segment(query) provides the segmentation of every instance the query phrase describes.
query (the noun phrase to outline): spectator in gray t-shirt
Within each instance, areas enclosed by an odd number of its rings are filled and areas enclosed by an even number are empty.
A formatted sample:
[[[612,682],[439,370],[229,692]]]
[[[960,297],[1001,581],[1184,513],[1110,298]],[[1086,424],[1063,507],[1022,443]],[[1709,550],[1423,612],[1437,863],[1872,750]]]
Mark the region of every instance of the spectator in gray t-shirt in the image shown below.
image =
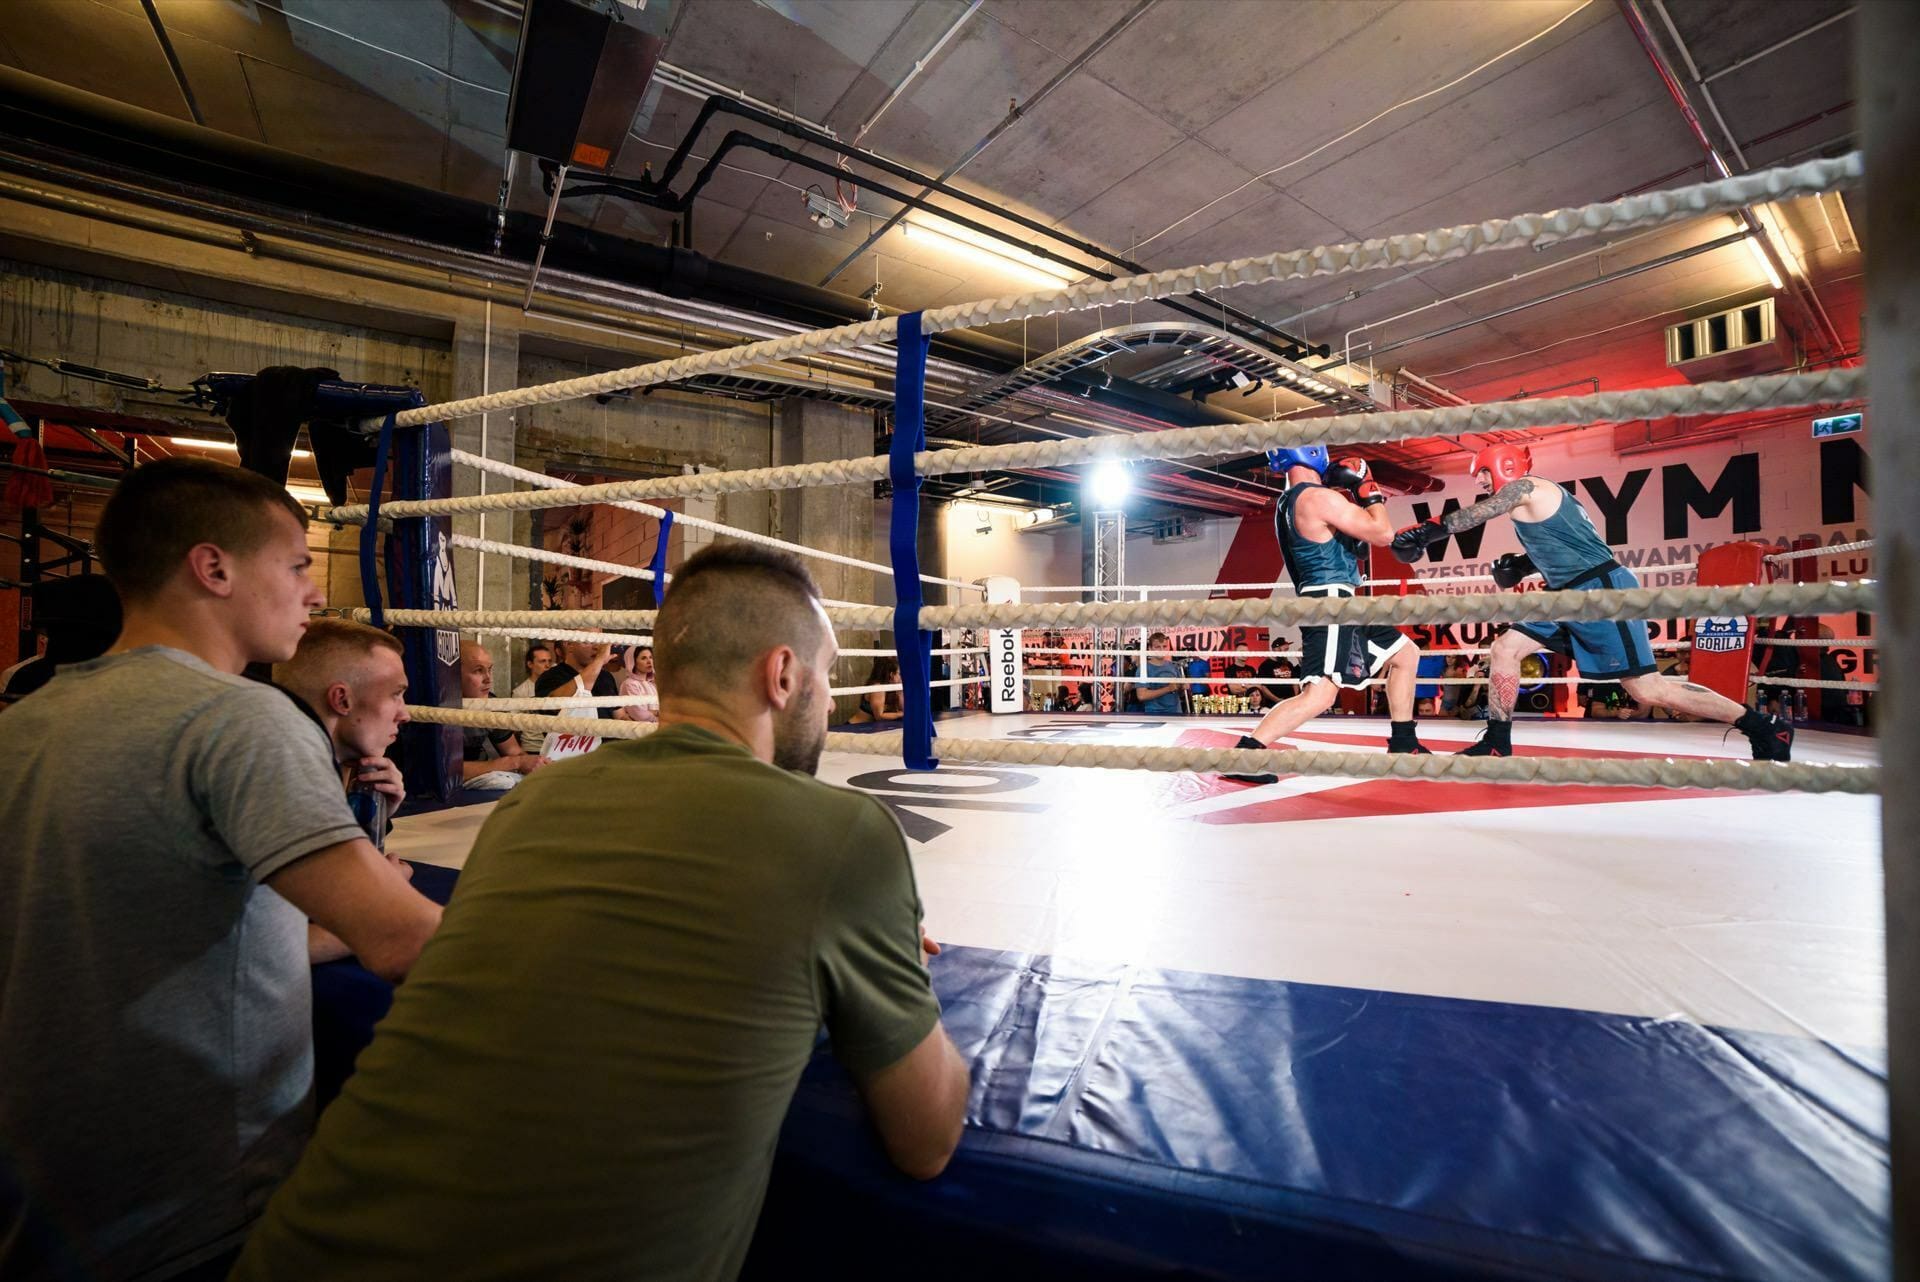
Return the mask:
[[[44,689],[4,713],[13,753],[0,785],[0,1127],[0,1277],[15,1279],[165,1280],[221,1268],[299,1153],[310,1127],[311,1029],[305,922],[310,915],[384,976],[402,977],[439,921],[439,908],[414,891],[365,839],[348,808],[326,735],[281,692],[238,675],[246,665],[288,659],[321,597],[310,580],[302,514],[279,486],[231,466],[176,457],[137,468],[110,497],[95,534],[99,557],[123,600],[124,629],[106,656],[64,668]]]

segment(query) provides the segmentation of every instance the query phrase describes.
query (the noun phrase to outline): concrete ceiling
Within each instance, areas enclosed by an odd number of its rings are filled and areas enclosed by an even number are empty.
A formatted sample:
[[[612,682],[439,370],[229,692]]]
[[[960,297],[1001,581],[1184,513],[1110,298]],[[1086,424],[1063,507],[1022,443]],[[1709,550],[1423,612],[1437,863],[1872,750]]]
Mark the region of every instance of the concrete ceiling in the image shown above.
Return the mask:
[[[988,0],[969,16],[967,0],[651,0],[668,8],[667,68],[728,86],[852,139],[894,89],[912,78],[861,144],[931,173],[960,161],[1020,102],[1024,113],[954,181],[996,205],[1160,268],[1581,203],[1709,177],[1701,151],[1614,0]],[[209,126],[287,150],[486,202],[497,193],[520,0],[153,0]],[[1687,311],[1767,291],[1747,248],[1735,245],[1441,336],[1419,337],[1728,233],[1725,217],[1641,235],[1594,255],[1595,241],[1534,253],[1493,254],[1419,270],[1239,289],[1222,300],[1363,361],[1370,349],[1405,343],[1379,358],[1382,370],[1406,367],[1478,400],[1580,376],[1587,338],[1618,349],[1601,376],[1608,387],[1667,381],[1657,331]],[[802,192],[821,176],[752,151],[735,150],[698,204],[694,248],[724,261],[855,294],[880,280],[887,305],[925,307],[1034,288],[1032,278],[895,229],[837,276],[834,269],[897,205],[863,189],[850,228],[822,230],[804,217]],[[32,73],[185,119],[187,111],[139,0],[10,0],[0,59]],[[1850,19],[1844,18],[1712,82],[1727,129],[1753,168],[1843,149],[1851,138]],[[1666,0],[1673,23],[1702,75],[1711,75],[1844,10],[1844,0]],[[1835,222],[1836,206],[1802,202],[1778,213],[1786,246],[1851,343],[1857,335],[1859,244]],[[701,99],[655,78],[617,168],[629,176],[663,159],[689,128]],[[669,216],[610,196],[568,200],[560,217],[663,244]],[[1037,353],[1125,317],[1113,310],[997,330]],[[1134,19],[1035,106],[1028,100],[1131,13]],[[515,206],[536,211],[544,201],[523,163]],[[1640,2],[1669,57],[1685,64],[1650,0]],[[713,124],[693,151],[704,159],[730,123]]]

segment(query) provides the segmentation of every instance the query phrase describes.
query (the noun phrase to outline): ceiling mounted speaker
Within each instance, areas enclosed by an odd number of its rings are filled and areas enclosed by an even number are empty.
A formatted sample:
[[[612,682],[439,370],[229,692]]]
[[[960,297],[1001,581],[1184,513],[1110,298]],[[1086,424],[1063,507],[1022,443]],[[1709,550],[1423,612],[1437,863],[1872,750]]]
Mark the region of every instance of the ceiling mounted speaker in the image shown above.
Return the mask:
[[[642,10],[620,0],[526,0],[508,107],[508,147],[564,165],[604,172],[612,170],[662,51],[666,4],[657,2]]]

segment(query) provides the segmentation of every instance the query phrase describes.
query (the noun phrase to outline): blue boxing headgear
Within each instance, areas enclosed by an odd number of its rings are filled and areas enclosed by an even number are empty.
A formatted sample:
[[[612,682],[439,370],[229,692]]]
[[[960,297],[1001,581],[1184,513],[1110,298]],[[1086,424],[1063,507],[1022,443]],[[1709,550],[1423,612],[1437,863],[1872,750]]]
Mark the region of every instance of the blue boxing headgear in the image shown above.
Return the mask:
[[[1329,451],[1323,444],[1267,450],[1270,470],[1282,473],[1295,466],[1308,468],[1319,474],[1324,474],[1330,464]]]

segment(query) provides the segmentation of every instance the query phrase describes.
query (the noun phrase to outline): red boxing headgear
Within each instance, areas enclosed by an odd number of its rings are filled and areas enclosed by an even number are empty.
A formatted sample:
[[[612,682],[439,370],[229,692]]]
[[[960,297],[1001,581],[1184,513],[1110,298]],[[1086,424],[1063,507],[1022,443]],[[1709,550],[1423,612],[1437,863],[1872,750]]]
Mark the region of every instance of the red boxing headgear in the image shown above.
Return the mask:
[[[1495,488],[1529,474],[1532,469],[1531,453],[1525,446],[1503,445],[1489,446],[1475,454],[1471,463],[1470,474],[1476,476],[1483,470],[1490,471]]]

